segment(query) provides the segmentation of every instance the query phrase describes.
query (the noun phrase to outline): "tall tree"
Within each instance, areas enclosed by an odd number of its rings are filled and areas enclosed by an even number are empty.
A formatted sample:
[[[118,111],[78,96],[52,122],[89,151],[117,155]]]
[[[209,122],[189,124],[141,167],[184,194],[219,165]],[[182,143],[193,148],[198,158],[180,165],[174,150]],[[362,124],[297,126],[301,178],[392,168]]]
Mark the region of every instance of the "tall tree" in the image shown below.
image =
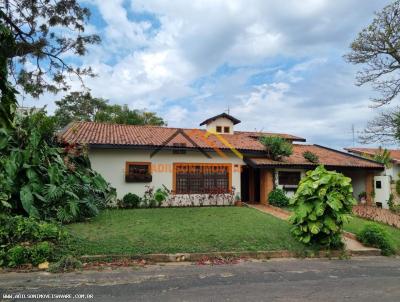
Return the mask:
[[[152,112],[137,110],[136,109],[132,110],[126,105],[122,106],[117,104],[112,105],[108,105],[108,100],[93,97],[89,92],[72,92],[60,100],[55,102],[57,106],[55,113],[59,126],[62,127],[66,126],[70,121],[91,121],[111,123],[135,125],[166,125],[165,121]]]
[[[396,0],[391,4],[384,7],[382,11],[375,14],[375,18],[370,25],[362,30],[351,45],[351,52],[345,56],[348,62],[363,65],[364,69],[357,74],[357,85],[371,84],[376,91],[381,95],[374,99],[375,106],[381,106],[390,103],[400,92],[400,0]]]
[[[13,40],[13,48],[1,47],[1,57],[6,60],[8,72],[12,79],[14,87],[36,97],[47,91],[56,93],[61,90],[66,91],[69,87],[66,77],[73,74],[82,81],[82,76],[94,76],[92,69],[76,67],[66,58],[71,55],[80,57],[87,52],[87,46],[101,42],[99,36],[90,34],[84,34],[86,23],[90,15],[89,9],[81,6],[77,0],[2,0],[0,4],[0,22],[1,32],[4,33],[4,28],[11,32]],[[8,79],[1,77],[0,81],[4,82]],[[3,108],[9,106],[2,101]],[[10,114],[7,119],[13,119]],[[17,103],[14,99],[14,108]]]
[[[88,92],[72,92],[60,100],[55,102],[57,106],[55,113],[58,123],[60,127],[66,126],[69,122],[74,121],[94,121],[95,117],[98,112],[107,108],[107,102],[109,101],[99,98],[95,98]]]

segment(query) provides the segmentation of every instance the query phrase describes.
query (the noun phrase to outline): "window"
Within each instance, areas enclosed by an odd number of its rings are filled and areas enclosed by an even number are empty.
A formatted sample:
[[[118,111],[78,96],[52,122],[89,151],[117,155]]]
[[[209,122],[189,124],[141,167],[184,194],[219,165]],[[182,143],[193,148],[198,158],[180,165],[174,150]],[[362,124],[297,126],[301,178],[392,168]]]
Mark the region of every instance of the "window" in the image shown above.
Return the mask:
[[[151,168],[151,163],[145,162],[126,162],[125,175],[125,181],[128,182],[150,182],[152,181]]]
[[[231,164],[174,164],[174,190],[176,194],[214,194],[229,193],[231,188]]]
[[[382,187],[382,182],[380,181],[376,181],[376,186],[375,184],[376,189],[381,189]]]
[[[173,145],[174,149],[173,150],[173,154],[186,154],[186,148],[185,150],[186,144],[187,143],[174,143]]]
[[[218,133],[222,133],[222,127],[220,126],[216,126],[216,132]]]
[[[278,179],[279,185],[283,185],[285,187],[289,187],[287,188],[293,187],[297,187],[299,182],[300,182],[301,176],[301,172],[287,171],[279,171],[278,174]]]
[[[224,129],[224,133],[229,133],[230,131],[230,127],[229,126],[225,126]]]

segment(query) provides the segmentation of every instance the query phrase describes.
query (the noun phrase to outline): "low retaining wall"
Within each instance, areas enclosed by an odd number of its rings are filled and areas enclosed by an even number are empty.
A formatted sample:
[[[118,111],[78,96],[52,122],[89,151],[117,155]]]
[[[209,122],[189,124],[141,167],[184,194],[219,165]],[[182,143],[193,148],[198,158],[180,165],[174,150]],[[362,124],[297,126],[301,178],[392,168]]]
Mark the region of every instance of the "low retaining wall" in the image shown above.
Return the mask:
[[[388,210],[364,205],[358,205],[353,207],[353,213],[358,216],[364,218],[379,222],[380,222],[393,226],[397,228],[400,228],[400,215],[395,214]]]
[[[263,260],[279,258],[337,258],[355,256],[380,256],[381,254],[379,249],[370,249],[368,250],[346,251],[341,250],[325,251],[305,251],[304,253],[300,253],[288,251],[260,251],[238,252],[224,252],[202,253],[188,253],[166,254],[129,255],[102,255],[80,256],[81,260],[86,262],[95,261],[106,261],[124,258],[125,259],[131,259],[144,260],[155,263],[160,262],[195,262],[203,260],[206,258],[232,258],[255,259]]]
[[[199,206],[227,206],[234,205],[235,200],[233,194],[181,194],[177,195],[173,195],[169,196],[168,200],[162,203],[161,207],[183,207],[194,206],[192,207]]]

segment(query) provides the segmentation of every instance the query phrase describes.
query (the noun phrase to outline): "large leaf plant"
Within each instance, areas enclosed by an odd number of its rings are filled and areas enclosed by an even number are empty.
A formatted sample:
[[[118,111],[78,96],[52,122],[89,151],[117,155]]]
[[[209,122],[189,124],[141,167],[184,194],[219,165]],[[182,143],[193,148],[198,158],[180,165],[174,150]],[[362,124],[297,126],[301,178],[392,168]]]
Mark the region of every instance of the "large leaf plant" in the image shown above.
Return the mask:
[[[55,137],[55,119],[46,116],[44,112],[40,112],[16,120],[14,129],[10,130],[0,129],[0,211],[26,215],[44,220],[55,220],[65,223],[81,220],[85,218],[94,216],[114,197],[114,191],[101,176],[90,168],[90,163],[84,151],[76,146],[65,144],[60,146]]]
[[[356,200],[353,197],[353,190],[350,178],[344,176],[343,174],[332,171],[328,171],[322,166],[318,166],[315,170],[307,172],[306,176],[300,181],[299,186],[295,194],[290,203],[294,207],[294,211],[289,220],[293,225],[292,232],[302,243],[309,244],[314,244],[327,247],[334,248],[342,246],[341,235],[343,228],[343,224],[348,221],[350,215],[352,210],[352,206],[356,204]]]

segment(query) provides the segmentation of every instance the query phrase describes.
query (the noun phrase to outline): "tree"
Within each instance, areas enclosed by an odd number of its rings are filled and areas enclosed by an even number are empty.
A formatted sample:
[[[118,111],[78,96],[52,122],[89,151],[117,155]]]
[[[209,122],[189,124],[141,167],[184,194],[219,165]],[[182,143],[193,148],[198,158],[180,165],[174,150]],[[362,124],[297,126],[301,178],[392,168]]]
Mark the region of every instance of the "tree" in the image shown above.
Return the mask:
[[[372,120],[368,122],[367,126],[364,130],[360,137],[360,142],[365,144],[378,143],[393,143],[400,140],[400,109],[398,106],[397,108],[385,111],[381,113]]]
[[[55,112],[55,116],[57,119],[59,126],[62,127],[66,126],[69,122],[74,121],[94,121],[97,113],[101,110],[106,110],[108,101],[101,98],[95,98],[88,92],[72,92],[60,100],[55,102],[58,107]]]
[[[66,75],[76,75],[82,82],[82,76],[94,76],[92,69],[76,67],[65,59],[65,56],[70,54],[81,56],[87,53],[87,45],[99,43],[101,39],[96,35],[84,35],[85,24],[90,15],[89,9],[81,6],[77,0],[5,0],[3,6],[0,5],[0,24],[6,27],[11,32],[15,42],[15,46],[2,51],[2,55],[7,58],[8,69],[15,85],[20,86],[22,90],[31,95],[37,97],[46,91],[55,92],[68,90],[69,86],[66,80]]]
[[[16,110],[16,106],[17,102],[16,97],[16,91],[8,80],[8,70],[7,66],[8,62],[8,59],[6,55],[7,51],[15,46],[15,41],[10,30],[2,24],[0,19],[0,90],[1,94],[0,105],[0,127],[6,129],[11,129],[13,126],[14,114]]]
[[[59,127],[65,127],[69,122],[76,121],[91,121],[133,125],[166,125],[165,121],[152,112],[136,110],[130,110],[127,105],[122,106],[117,104],[113,105],[108,105],[108,100],[93,97],[89,92],[72,92],[60,100],[55,102],[57,106],[55,113],[55,117],[57,118]]]
[[[400,0],[396,0],[391,4],[383,8],[381,12],[376,13],[374,19],[370,25],[362,30],[351,45],[351,52],[345,56],[347,61],[354,64],[361,64],[366,67],[357,74],[357,84],[361,86],[368,83],[372,84],[373,88],[381,94],[380,97],[373,99],[377,106],[381,106],[389,103],[400,93]]]
[[[119,106],[121,105],[108,105],[105,109],[98,112],[95,117],[95,121],[100,122],[107,122],[120,124],[137,125],[157,125],[159,126],[166,125],[166,123],[163,119],[152,112],[142,111],[135,109],[131,111],[127,105]]]

